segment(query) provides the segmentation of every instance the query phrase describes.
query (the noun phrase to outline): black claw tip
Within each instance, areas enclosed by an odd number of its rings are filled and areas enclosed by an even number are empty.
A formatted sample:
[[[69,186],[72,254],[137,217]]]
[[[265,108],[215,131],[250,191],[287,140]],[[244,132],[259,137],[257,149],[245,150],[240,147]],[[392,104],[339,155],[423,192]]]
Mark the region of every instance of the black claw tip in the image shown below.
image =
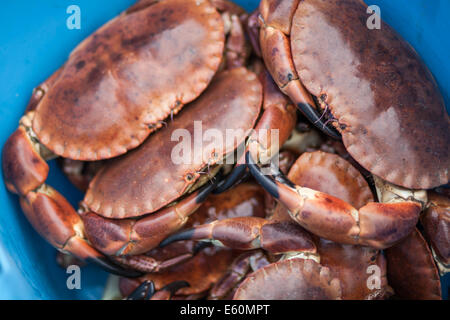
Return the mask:
[[[342,138],[340,133],[333,127],[331,127],[325,124],[317,113],[316,109],[312,106],[310,104],[304,103],[298,103],[297,106],[307,118],[310,122],[314,124],[320,131],[326,134],[332,138],[337,140],[341,140]]]
[[[161,291],[168,291],[172,297],[172,295],[173,295],[179,290],[186,287],[190,287],[190,284],[186,281],[176,281],[166,285],[163,289],[162,287]]]
[[[163,240],[160,244],[159,247],[164,247],[174,242],[186,240],[191,240],[194,234],[194,230],[196,229],[188,229],[172,235]]]
[[[145,281],[139,285],[126,299],[127,300],[150,300],[153,295],[154,295],[155,291],[155,287],[153,281]]]
[[[223,178],[223,173],[221,169],[218,174],[206,185],[201,188],[196,198],[196,203],[201,203],[205,201],[207,197],[211,194],[213,190],[217,188],[217,185],[221,182]]]
[[[237,165],[227,177],[221,181],[213,191],[212,193],[215,194],[219,194],[224,192],[231,188],[231,187],[235,185],[236,182],[240,180],[244,177],[245,173],[246,166],[244,165]]]
[[[118,265],[106,257],[96,257],[98,258],[93,258],[85,259],[89,262],[92,262],[96,264],[106,271],[113,274],[129,278],[135,278],[143,276],[144,274],[138,271],[129,269],[126,269]]]

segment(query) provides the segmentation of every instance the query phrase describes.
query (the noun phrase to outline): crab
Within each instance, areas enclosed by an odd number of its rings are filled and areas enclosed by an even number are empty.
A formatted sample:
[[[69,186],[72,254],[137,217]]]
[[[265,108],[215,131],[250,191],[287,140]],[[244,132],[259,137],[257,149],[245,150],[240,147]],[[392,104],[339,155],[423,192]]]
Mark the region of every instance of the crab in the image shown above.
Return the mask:
[[[251,217],[232,218],[198,226],[182,231],[167,238],[161,244],[162,246],[181,240],[197,240],[208,241],[234,249],[255,250],[241,256],[235,263],[227,275],[213,290],[212,298],[233,297],[237,299],[383,299],[393,294],[386,277],[386,261],[381,251],[375,248],[351,244],[340,244],[314,235],[292,220],[285,205],[279,203],[266,219]],[[303,153],[296,161],[290,170],[288,176],[291,180],[339,197],[359,208],[373,198],[373,193],[362,174],[347,161],[337,155],[319,151]],[[379,285],[371,288],[367,285],[369,267],[379,269]],[[285,285],[279,288],[272,285],[283,279],[291,279]],[[254,270],[252,274],[248,275],[249,270]],[[268,257],[264,252],[270,253]]]
[[[381,249],[388,248],[409,235],[415,229],[420,213],[427,205],[426,190],[448,183],[449,179],[450,158],[448,144],[450,140],[449,119],[443,100],[433,76],[413,49],[389,26],[383,22],[380,30],[369,30],[365,23],[367,6],[361,1],[290,0],[286,1],[263,0],[260,5],[260,50],[267,68],[282,92],[289,96],[309,120],[325,133],[334,138],[341,139],[347,151],[355,161],[374,177],[379,202],[370,202],[358,209],[347,202],[319,191],[292,183],[276,170],[270,175],[261,174],[262,162],[252,153],[247,154],[247,164],[255,178],[276,198],[287,206],[292,218],[315,235],[340,243],[366,245]]]
[[[210,289],[225,273],[232,262],[240,252],[213,246],[205,246],[201,243],[197,244],[193,241],[178,242],[163,248],[155,248],[147,254],[163,260],[186,253],[190,253],[194,250],[199,252],[190,259],[159,272],[149,273],[138,279],[120,277],[118,285],[122,297],[129,297],[134,290],[146,291],[146,287],[138,287],[145,282],[152,282],[156,291],[160,290],[173,283],[181,283],[185,282],[190,285],[183,288],[173,285],[178,290],[173,299],[197,299],[207,296]],[[189,228],[212,221],[225,219],[240,216],[264,217],[264,190],[255,183],[246,182],[240,184],[234,188],[218,195],[211,195],[183,228]]]
[[[410,235],[395,245],[386,250],[387,268],[387,273],[388,281],[395,291],[394,299],[423,300],[442,300],[441,283],[437,266],[427,242],[416,227]]]
[[[429,244],[438,267],[442,276],[450,272],[450,232],[449,234],[450,226],[450,200],[449,196],[442,192],[435,190],[428,193],[429,202],[428,207],[421,216],[420,219],[421,225],[423,229],[423,233]]]
[[[156,134],[165,124],[165,119],[176,114],[187,104],[197,99],[210,84],[219,70],[236,68],[247,59],[249,53],[240,19],[246,15],[242,9],[226,1],[192,0],[166,0],[162,1],[141,1],[125,12],[102,27],[76,47],[65,64],[34,91],[18,129],[9,138],[3,150],[3,167],[6,186],[10,191],[19,195],[22,208],[31,224],[47,241],[60,250],[80,258],[93,260],[112,272],[124,272],[121,268],[88,243],[82,218],[61,194],[45,183],[49,169],[46,161],[58,156],[78,161],[97,161],[127,155],[131,149],[137,149],[150,134]],[[255,77],[240,70],[233,77],[244,76],[244,86],[249,86],[237,99],[250,93],[253,107],[247,112],[250,118],[259,112],[260,86]],[[206,194],[212,190],[211,186],[191,194],[181,204],[165,211],[194,211]],[[197,180],[195,170],[180,175],[188,187]],[[145,212],[136,213],[137,207],[131,200],[129,217],[134,217]],[[161,208],[170,203],[154,203]],[[178,198],[185,188],[180,185]],[[123,206],[119,204],[115,207],[124,210]],[[107,212],[106,217],[117,213]],[[254,77],[254,82],[245,77]],[[92,205],[89,198],[85,201]],[[172,200],[176,200],[171,192]]]
[[[270,115],[265,112],[258,121],[264,94],[264,108],[276,108],[276,112],[282,111],[287,123],[280,139],[286,139],[295,124],[295,109],[283,99],[282,104],[268,105],[273,102],[271,91],[262,88],[273,83],[263,84],[255,74],[245,68],[235,68],[217,75],[204,94],[194,102],[165,128],[155,133],[139,148],[105,166],[94,178],[84,198],[84,208],[80,212],[88,240],[96,248],[106,255],[115,257],[120,263],[142,271],[159,270],[157,264],[145,262],[141,265],[142,254],[156,247],[164,238],[181,228],[200,205],[199,196],[188,197],[188,202],[180,201],[175,206],[169,205],[181,197],[195,190],[214,176],[222,168],[221,162],[228,154],[234,154],[236,148],[254,136],[254,132],[265,125],[264,119]],[[194,157],[187,163],[177,163],[173,161],[173,153],[179,143],[171,138],[173,133],[184,130],[194,137],[194,121],[201,123],[205,132],[209,128],[222,132],[232,129],[238,134],[231,139],[226,139],[221,149],[220,141],[215,141],[202,148],[200,155],[196,155],[196,141],[190,141]],[[216,106],[221,106],[221,112],[213,114],[209,111]],[[245,112],[240,111],[242,104],[246,106]],[[143,270],[143,265],[153,267]],[[265,73],[261,73],[264,81]],[[156,190],[155,185],[161,186]]]
[[[407,237],[395,245],[385,251],[387,260],[388,279],[395,292],[394,298],[401,299],[439,300],[442,299],[442,289],[439,274],[444,277],[449,271],[449,254],[450,242],[448,230],[449,228],[450,202],[448,196],[440,190],[433,190],[428,192],[428,196],[429,202],[427,207],[421,215],[419,224],[415,230]]]
[[[174,296],[179,290],[190,286],[186,281],[179,281],[171,283],[163,288],[157,291],[155,289],[154,283],[151,281],[144,281],[130,294],[123,300],[166,300],[177,299]]]
[[[83,259],[90,259],[101,264],[111,272],[128,276],[137,276],[144,272],[161,271],[162,267],[167,268],[182,260],[159,261],[145,255],[167,236],[180,229],[217,185],[216,175],[228,166],[221,161],[247,142],[264,146],[268,151],[264,155],[271,158],[270,152],[278,151],[277,143],[267,136],[258,134],[268,128],[279,127],[279,140],[283,143],[289,136],[296,122],[296,109],[278,89],[258,60],[249,65],[253,71],[243,66],[238,67],[234,64],[217,74],[204,92],[163,128],[153,133],[137,148],[105,164],[91,181],[77,214],[63,196],[44,183],[47,174],[44,154],[47,150],[39,134],[31,140],[27,133],[32,133],[42,107],[51,95],[45,95],[34,112],[29,112],[23,119],[20,127],[6,143],[3,160],[7,186],[12,191],[20,194],[22,208],[35,229],[57,248]],[[234,130],[233,139],[213,142],[199,149],[197,141],[190,141],[189,145],[193,151],[193,157],[186,162],[177,163],[171,158],[179,143],[173,139],[173,132],[184,132],[195,138],[195,122],[201,123],[204,130],[211,128],[226,136],[225,130]],[[181,9],[205,14],[221,17],[208,1],[200,1],[195,10],[190,7],[191,2],[166,1],[129,13],[133,15],[154,10],[159,6],[168,6],[178,13]],[[91,137],[91,141],[82,140],[77,144],[87,149],[100,142]],[[16,157],[20,153],[28,156],[18,163]],[[99,160],[95,158],[71,157],[75,160]],[[215,42],[209,41],[206,51],[212,50]],[[109,139],[107,144],[110,148],[117,141]],[[75,52],[89,46],[85,42]],[[110,29],[111,23],[99,31]],[[84,130],[93,130],[88,126],[83,126]],[[140,273],[127,272],[127,268]],[[189,81],[183,81],[183,87]],[[211,111],[220,107],[220,111]]]

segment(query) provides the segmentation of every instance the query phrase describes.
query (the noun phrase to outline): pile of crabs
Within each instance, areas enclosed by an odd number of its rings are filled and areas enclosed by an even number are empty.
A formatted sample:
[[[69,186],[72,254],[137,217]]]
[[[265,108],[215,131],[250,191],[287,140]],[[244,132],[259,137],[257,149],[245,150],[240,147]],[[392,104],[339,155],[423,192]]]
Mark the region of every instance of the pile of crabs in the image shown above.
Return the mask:
[[[35,90],[17,129],[3,148],[3,170],[7,189],[19,195],[23,212],[37,231],[61,253],[60,263],[95,262],[114,275],[108,283],[107,298],[161,299],[441,299],[440,277],[450,270],[449,117],[434,78],[413,49],[384,22],[379,31],[366,28],[367,6],[359,0],[262,0],[258,10],[251,15],[227,0],[141,0],[80,43],[61,68]],[[58,191],[46,184],[49,168],[46,161],[58,157],[65,173],[86,194],[76,211]],[[232,130],[234,139],[208,139],[198,144],[197,125],[219,137]],[[180,150],[180,136],[189,148]],[[174,161],[174,155],[182,158],[189,161]]]

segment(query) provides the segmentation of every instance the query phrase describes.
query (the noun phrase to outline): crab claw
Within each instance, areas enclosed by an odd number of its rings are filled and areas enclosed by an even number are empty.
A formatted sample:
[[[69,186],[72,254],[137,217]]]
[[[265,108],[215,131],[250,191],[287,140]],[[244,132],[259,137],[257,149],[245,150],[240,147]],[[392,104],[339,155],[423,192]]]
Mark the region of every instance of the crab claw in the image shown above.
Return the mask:
[[[33,143],[24,126],[20,126],[8,139],[3,149],[2,161],[5,183],[9,191],[17,194],[23,196],[42,185],[46,181],[49,171],[49,166],[36,149]]]
[[[125,269],[111,261],[111,260],[95,249],[85,240],[84,233],[83,224],[79,216],[63,196],[49,186],[44,185],[35,191],[30,192],[24,197],[20,199],[21,206],[26,216],[35,229],[51,244],[59,250],[63,252],[69,253],[81,259],[95,263],[110,273],[128,277],[138,277],[142,275],[140,272]]]
[[[182,288],[189,287],[190,285],[187,281],[177,281],[169,284],[160,290],[155,292],[155,286],[153,282],[146,280],[137,287],[129,296],[124,299],[127,300],[170,300],[175,293]]]
[[[218,300],[230,298],[239,284],[252,269],[256,270],[270,264],[266,256],[262,250],[245,252],[236,258],[225,275],[211,288],[208,299],[213,300]]]
[[[161,267],[173,265],[173,263],[169,263],[163,264],[149,257],[142,256],[138,257],[132,257],[143,254],[154,248],[166,237],[182,228],[188,220],[189,216],[195,212],[202,204],[217,185],[222,176],[220,175],[209,183],[176,204],[165,208],[156,213],[144,217],[139,219],[121,219],[121,220],[106,218],[89,211],[80,214],[86,230],[87,237],[94,247],[109,256],[117,256],[119,262],[147,272],[159,271]],[[187,257],[178,257],[183,260],[191,256]],[[103,231],[108,229],[108,233]]]
[[[149,256],[145,255],[120,256],[112,258],[122,265],[126,266],[138,271],[145,273],[155,272],[159,272],[186,261],[191,258],[196,254],[194,253],[187,253],[167,260],[159,261]]]
[[[437,268],[433,260],[433,256],[425,240],[416,228],[409,236],[394,246],[385,251],[387,262],[387,273],[389,283],[393,288],[397,297],[401,299],[416,300],[442,300],[441,289],[441,285]]]
[[[145,281],[139,285],[129,296],[124,299],[126,300],[150,300],[155,293],[155,287],[153,281]]]
[[[195,227],[170,236],[161,242],[160,246],[162,247],[176,241],[189,240],[209,240],[218,245],[240,250],[250,250],[262,248],[274,254],[278,254],[292,252],[301,252],[311,254],[316,254],[316,247],[308,233],[294,222],[290,221],[269,221],[263,218],[251,217],[236,217],[212,222],[212,223],[201,225]]]
[[[444,195],[433,192],[429,192],[429,206],[420,219],[424,229],[424,233],[432,248],[437,263],[441,273],[443,275],[450,272],[450,199]]]
[[[392,203],[378,203],[370,202],[358,210],[348,203],[331,195],[311,189],[297,186],[291,182],[278,170],[269,175],[264,174],[248,152],[246,156],[247,165],[255,178],[271,195],[281,202],[288,208],[290,216],[297,222],[309,231],[320,237],[340,243],[366,245],[379,249],[388,248],[411,233],[418,221],[422,207],[420,203],[413,201],[407,201]]]
[[[220,194],[228,190],[233,187],[236,183],[244,178],[246,174],[246,168],[245,164],[238,163],[233,169],[217,186],[213,191],[212,193],[215,194]]]

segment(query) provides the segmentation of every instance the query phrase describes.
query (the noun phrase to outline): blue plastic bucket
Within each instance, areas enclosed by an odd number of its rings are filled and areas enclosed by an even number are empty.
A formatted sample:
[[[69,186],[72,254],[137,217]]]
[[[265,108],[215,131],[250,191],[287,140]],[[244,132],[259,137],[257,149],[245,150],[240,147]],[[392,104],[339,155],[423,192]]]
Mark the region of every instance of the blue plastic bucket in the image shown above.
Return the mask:
[[[52,0],[31,1],[25,0],[3,1],[0,13],[0,146],[2,147],[10,134],[16,129],[19,119],[22,115],[33,88],[44,80],[63,64],[71,50],[83,39],[99,27],[135,2],[134,0],[74,0],[70,1]],[[0,299],[95,299],[101,297],[107,274],[94,266],[89,266],[82,269],[82,290],[69,290],[66,285],[67,274],[55,262],[55,250],[46,243],[31,227],[23,215],[19,206],[17,197],[7,192],[4,184],[0,182]],[[366,3],[378,5],[381,9],[382,18],[397,30],[408,41],[415,47],[435,76],[445,97],[447,106],[450,106],[450,64],[448,60],[450,49],[450,23],[447,15],[450,10],[450,0],[373,0]],[[75,205],[83,196],[71,185],[52,162],[49,184],[56,186]],[[67,7],[73,3],[81,8],[81,30],[70,30],[66,27]],[[257,7],[258,0],[242,0],[237,2],[250,11]],[[448,294],[448,283],[446,287],[444,294]]]

